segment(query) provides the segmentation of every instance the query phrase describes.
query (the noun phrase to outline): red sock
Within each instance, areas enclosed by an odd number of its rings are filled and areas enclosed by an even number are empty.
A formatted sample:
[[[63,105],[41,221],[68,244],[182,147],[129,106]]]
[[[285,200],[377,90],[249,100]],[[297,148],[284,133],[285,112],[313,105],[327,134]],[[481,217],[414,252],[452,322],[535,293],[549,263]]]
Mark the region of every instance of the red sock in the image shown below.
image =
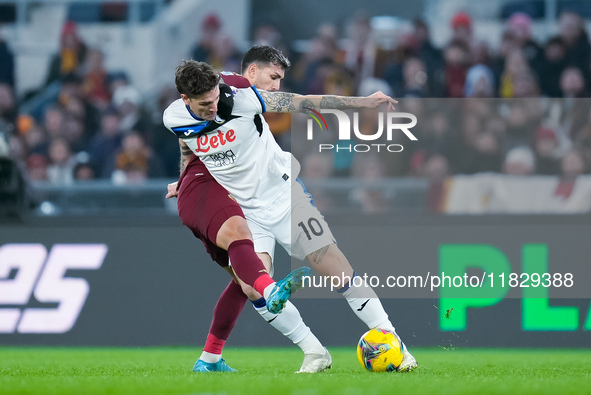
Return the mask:
[[[206,343],[206,348],[210,342],[210,337],[213,337],[211,345],[212,347],[220,342],[223,349],[223,344],[228,338],[247,300],[247,296],[243,292],[241,287],[232,279],[228,285],[222,293],[215,307],[213,319],[210,327],[208,339]],[[219,352],[221,355],[221,347]],[[211,352],[206,349],[206,351]]]
[[[210,333],[207,338],[206,343],[204,349],[204,351],[212,354],[221,355],[225,342],[224,340],[219,339]]]
[[[274,282],[267,272],[263,264],[254,251],[254,245],[252,241],[247,239],[232,241],[227,250],[231,264],[237,276],[245,283],[251,286],[262,295],[265,288]]]
[[[276,282],[268,275],[264,275],[257,278],[257,279],[253,285],[253,288],[264,297],[264,291],[267,286]]]

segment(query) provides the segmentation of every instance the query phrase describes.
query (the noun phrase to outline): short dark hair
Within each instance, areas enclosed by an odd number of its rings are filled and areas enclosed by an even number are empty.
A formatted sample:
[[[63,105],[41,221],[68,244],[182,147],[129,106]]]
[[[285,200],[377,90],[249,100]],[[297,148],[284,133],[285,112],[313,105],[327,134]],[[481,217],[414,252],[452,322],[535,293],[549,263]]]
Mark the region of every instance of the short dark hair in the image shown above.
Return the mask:
[[[212,66],[204,62],[199,62],[192,60],[183,60],[179,66],[177,66],[175,73],[175,82],[177,90],[179,93],[187,95],[187,97],[194,99],[214,89],[220,83],[220,77],[219,75]]]
[[[267,66],[271,64],[282,67],[286,71],[290,69],[291,63],[285,55],[280,50],[268,45],[255,45],[249,49],[243,57],[242,62],[242,72],[244,73],[249,66],[251,64],[255,63],[262,66],[262,65]]]

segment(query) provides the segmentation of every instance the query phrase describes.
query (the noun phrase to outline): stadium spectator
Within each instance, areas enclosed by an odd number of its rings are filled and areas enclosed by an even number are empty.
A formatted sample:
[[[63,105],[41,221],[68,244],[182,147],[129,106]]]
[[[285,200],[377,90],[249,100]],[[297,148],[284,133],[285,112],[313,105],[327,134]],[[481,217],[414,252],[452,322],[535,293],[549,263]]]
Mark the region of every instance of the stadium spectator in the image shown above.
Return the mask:
[[[508,55],[514,50],[519,49],[519,45],[514,33],[506,30],[502,35],[500,43],[495,54],[491,60],[491,70],[493,71],[496,83],[495,96],[499,96],[501,87],[502,78],[501,78],[505,70],[505,67]]]
[[[451,19],[452,37],[452,41],[458,41],[463,42],[464,45],[469,48],[472,46],[473,36],[472,23],[472,19],[470,15],[466,12],[461,11],[456,13]]]
[[[512,90],[513,98],[536,98],[540,96],[540,91],[538,79],[537,77],[531,69],[526,69],[516,73],[511,77],[513,80],[513,85]]]
[[[591,56],[591,47],[585,27],[584,20],[577,13],[566,11],[559,16],[558,23],[558,34],[565,44],[567,49],[566,56],[566,60],[567,64],[576,66],[581,70],[585,70],[585,79],[589,84],[589,68]]]
[[[221,33],[216,35],[214,41],[214,45],[211,51],[210,50],[209,62],[216,70],[221,71],[235,72],[238,73],[241,71],[241,63],[242,55],[236,47],[233,38],[229,34]]]
[[[505,157],[503,165],[503,172],[508,175],[521,176],[534,175],[536,163],[534,154],[530,148],[526,146],[518,146],[508,151]]]
[[[199,40],[191,52],[191,58],[198,61],[206,61],[210,60],[217,36],[221,33],[221,23],[218,16],[215,14],[211,13],[205,16],[201,24],[201,30]]]
[[[522,49],[530,67],[536,69],[542,55],[542,50],[533,37],[531,28],[532,22],[531,18],[528,14],[521,12],[517,12],[512,14],[507,21],[506,30],[514,34],[517,45]]]
[[[204,61],[212,65],[219,71],[225,71],[240,72],[240,66],[241,54],[236,47],[233,38],[228,34],[223,31],[220,19],[215,13],[210,13],[205,16],[201,25],[200,37],[198,42],[191,51],[191,59],[199,61]]]
[[[127,132],[125,131],[135,130],[143,132],[150,130],[152,125],[150,117],[141,106],[141,97],[139,92],[132,85],[121,85],[113,92],[112,105],[119,115],[119,125],[122,131]]]
[[[500,96],[503,98],[507,98],[520,97],[515,93],[516,85],[520,82],[520,78],[530,71],[530,67],[524,52],[522,49],[514,49],[507,54],[504,70],[501,76],[500,87]]]
[[[100,111],[87,100],[83,97],[82,84],[82,79],[79,77],[67,77],[62,81],[58,96],[57,103],[64,111],[78,118],[84,125],[84,133],[83,142],[86,143],[94,136],[99,126]]]
[[[268,45],[278,49],[283,53],[287,55],[291,53],[291,49],[283,39],[283,36],[274,23],[265,23],[258,26],[255,30],[253,36],[253,45]],[[318,30],[321,35],[327,35],[336,41],[336,32],[332,25],[321,25]],[[282,83],[283,87],[282,89],[285,90],[291,86],[291,78],[286,75],[285,82]]]
[[[483,98],[495,96],[495,82],[493,73],[486,65],[478,64],[473,66],[468,70],[466,80],[464,87],[464,97],[476,97]]]
[[[481,64],[491,68],[492,63],[492,59],[491,50],[489,45],[487,41],[483,40],[474,40],[474,41],[470,49],[471,51],[471,56],[472,64],[476,65]]]
[[[537,74],[544,77],[540,79],[541,94],[550,97],[561,97],[562,94],[560,88],[560,76],[567,65],[567,57],[566,59],[567,50],[565,42],[558,36],[554,36],[547,41],[543,49],[543,55],[537,67]]]
[[[48,181],[53,184],[60,185],[72,185],[74,173],[73,172],[76,162],[75,156],[72,153],[70,145],[66,139],[58,138],[52,141],[49,147],[49,165],[47,168]]]
[[[51,61],[47,75],[45,85],[48,85],[55,81],[60,81],[66,77],[79,74],[81,65],[85,62],[87,53],[87,48],[84,42],[78,34],[77,25],[74,21],[66,21],[62,28],[60,40],[60,47],[58,53],[54,55]]]
[[[275,26],[271,24],[262,24],[255,29],[254,34],[254,45],[268,45],[276,48],[281,50],[283,50],[279,48],[282,44],[282,39],[281,34]]]
[[[36,121],[32,116],[22,114],[18,116],[17,125],[17,131],[24,138],[29,156],[30,155],[37,154],[45,152],[47,147],[47,137],[44,130]]]
[[[47,167],[48,165],[48,159],[44,155],[38,154],[33,154],[28,157],[26,162],[27,176],[28,179],[34,181],[47,181],[48,177]]]
[[[96,165],[95,173],[100,178],[110,178],[112,167],[108,169],[107,163],[114,155],[121,145],[123,134],[120,125],[118,113],[113,109],[109,109],[102,115],[99,132],[93,138],[90,142],[88,151],[92,161]]]
[[[591,157],[591,133],[586,125],[590,108],[584,101],[571,99],[588,97],[591,92],[591,49],[583,18],[572,11],[564,11],[558,18],[557,33],[539,46],[546,37],[537,29],[532,32],[532,17],[522,12],[512,13],[504,25],[496,21],[502,32],[500,37],[476,37],[483,25],[479,25],[468,12],[457,12],[449,22],[452,36],[443,48],[439,48],[430,40],[430,26],[421,19],[412,20],[412,31],[397,32],[396,48],[389,50],[378,47],[373,37],[372,22],[367,14],[356,13],[348,21],[343,35],[332,24],[321,24],[291,73],[294,90],[306,93],[328,94],[360,94],[362,75],[373,76],[377,73],[388,81],[395,97],[404,98],[400,105],[407,105],[409,97],[524,98],[569,98],[564,101],[499,102],[499,109],[491,109],[491,117],[478,116],[479,132],[490,131],[486,125],[494,118],[504,119],[501,133],[492,132],[502,153],[518,145],[531,145],[538,159],[537,174],[555,173],[556,163],[546,165],[536,146],[542,117],[551,119],[550,126],[556,136],[557,152],[545,159],[551,162],[561,158],[572,145]],[[165,164],[165,175],[175,177],[178,164],[177,147],[168,139],[160,138],[161,121],[146,113],[146,103],[124,72],[108,72],[101,52],[88,48],[81,36],[76,22],[68,21],[61,26],[59,52],[52,56],[45,83],[60,82],[38,105],[19,113],[29,93],[16,98],[14,88],[14,57],[8,45],[0,39],[0,129],[19,131],[15,125],[19,115],[32,116],[36,122],[25,132],[19,132],[25,155],[41,154],[47,157],[49,145],[57,138],[67,138],[73,152],[94,149],[103,112],[119,111],[121,130],[137,130]],[[460,126],[450,134],[456,135],[454,153],[440,151],[440,143],[425,126],[434,109],[423,102],[428,108],[415,128],[421,135],[417,144],[406,146],[404,153],[380,157],[386,165],[388,176],[405,176],[411,174],[410,167],[420,164],[436,153],[441,153],[446,157],[453,172],[465,171],[461,162],[473,155],[476,140],[491,143],[490,136],[481,138],[480,133],[461,134],[464,124],[454,119],[449,121]],[[200,24],[200,40],[195,47],[193,58],[217,63],[219,68],[236,70],[239,59],[222,28],[221,17],[207,13]],[[266,117],[282,147],[302,156],[308,153],[306,143],[299,144],[291,133],[291,118],[289,114],[274,114]],[[286,46],[278,29],[271,24],[260,24],[253,31],[253,40]],[[341,151],[335,156],[334,175],[349,175],[355,154]],[[104,176],[100,168],[104,162],[93,160],[97,176]],[[462,118],[462,111],[453,110],[447,116]],[[294,117],[293,122],[305,128],[305,122]],[[370,122],[362,131],[376,129]],[[554,142],[549,136],[543,144]],[[345,65],[351,68],[343,73]]]
[[[317,31],[315,36],[311,39],[307,49],[300,57],[294,66],[291,73],[294,86],[296,90],[311,92],[318,90],[318,86],[323,85],[323,81],[319,81],[321,73],[317,71],[327,65],[342,64],[343,62],[341,58],[343,54],[339,52],[336,34],[332,25],[323,25]]]
[[[84,63],[81,68],[82,83],[80,88],[82,97],[92,104],[100,110],[104,110],[109,104],[111,99],[111,95],[109,91],[108,80],[108,74],[104,65],[104,55],[99,49],[89,49]]]
[[[108,164],[104,171],[109,172],[109,167],[111,168],[111,180],[123,180],[123,183],[140,183],[149,178],[158,178],[163,176],[162,164],[159,157],[153,151],[150,147],[146,145],[140,133],[132,131],[124,135],[120,148]]]
[[[420,59],[415,57],[412,57],[405,60],[402,66],[402,70],[404,83],[404,91],[399,97],[403,98],[414,97],[427,97],[429,93],[428,90],[428,77],[426,64]]]
[[[577,66],[567,67],[561,74],[560,77],[560,88],[562,97],[567,98],[577,98],[588,97],[588,93],[586,89],[586,85],[583,73]]]
[[[75,166],[73,170],[73,177],[76,182],[93,180],[96,178],[95,173],[94,166],[89,162],[78,162]]]
[[[42,123],[45,132],[50,140],[64,136],[63,127],[64,122],[65,114],[64,110],[57,104],[55,104],[45,110]]]
[[[84,128],[84,124],[80,118],[75,115],[71,113],[67,112],[64,118],[63,127],[63,137],[67,140],[71,147],[74,152],[78,152],[86,148],[86,143],[84,134],[85,132]]]
[[[348,22],[346,28],[346,34],[347,38],[344,47],[344,61],[347,68],[353,73],[355,88],[363,78],[375,76],[375,67],[377,47],[373,39],[370,18],[359,10]]]
[[[444,53],[445,67],[444,71],[445,75],[445,96],[447,97],[456,98],[463,97],[464,91],[464,86],[468,69],[470,68],[471,60],[470,47],[462,40],[455,39],[451,41],[445,49]]]
[[[423,61],[427,69],[427,83],[429,87],[429,92],[436,97],[441,97],[443,94],[444,78],[443,74],[444,62],[442,51],[433,44],[430,37],[429,27],[424,20],[418,18],[413,21],[413,35],[417,42],[416,56]]]
[[[122,86],[132,85],[131,84],[129,77],[125,71],[113,71],[108,74],[107,78],[107,82],[109,94],[111,98],[116,90]]]

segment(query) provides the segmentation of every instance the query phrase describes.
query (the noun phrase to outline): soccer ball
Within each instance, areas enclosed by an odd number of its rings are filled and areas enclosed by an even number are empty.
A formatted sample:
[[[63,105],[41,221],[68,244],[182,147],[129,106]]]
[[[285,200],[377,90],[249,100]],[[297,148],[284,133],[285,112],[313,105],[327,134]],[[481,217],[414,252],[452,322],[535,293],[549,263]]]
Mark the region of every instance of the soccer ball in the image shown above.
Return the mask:
[[[357,347],[357,356],[360,363],[363,367],[369,371],[376,372],[388,372],[395,371],[397,367],[401,365],[405,350],[402,342],[396,333],[385,329],[376,328],[368,331],[360,338]]]

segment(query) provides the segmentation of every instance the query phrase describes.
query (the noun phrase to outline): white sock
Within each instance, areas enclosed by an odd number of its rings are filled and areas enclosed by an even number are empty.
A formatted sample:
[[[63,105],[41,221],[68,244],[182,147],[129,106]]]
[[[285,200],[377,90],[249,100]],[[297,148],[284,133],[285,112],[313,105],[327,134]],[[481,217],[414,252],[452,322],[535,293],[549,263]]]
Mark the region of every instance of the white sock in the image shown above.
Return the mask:
[[[214,354],[207,352],[203,351],[199,359],[200,359],[207,363],[217,363],[221,358],[221,354]]]
[[[376,328],[381,328],[396,331],[374,290],[360,277],[356,276],[355,281],[352,280],[349,288],[342,292],[352,310],[357,316],[361,320],[371,329]],[[355,284],[360,286],[355,286]]]
[[[275,287],[276,283],[273,283],[269,285],[264,289],[263,296],[266,301],[267,300],[269,295],[273,289]]]
[[[295,344],[299,346],[305,354],[315,353],[324,354],[324,348],[317,338],[305,324],[297,308],[288,300],[286,305],[280,314],[274,314],[268,311],[266,305],[259,307],[254,306],[255,310],[272,326],[288,338]]]

